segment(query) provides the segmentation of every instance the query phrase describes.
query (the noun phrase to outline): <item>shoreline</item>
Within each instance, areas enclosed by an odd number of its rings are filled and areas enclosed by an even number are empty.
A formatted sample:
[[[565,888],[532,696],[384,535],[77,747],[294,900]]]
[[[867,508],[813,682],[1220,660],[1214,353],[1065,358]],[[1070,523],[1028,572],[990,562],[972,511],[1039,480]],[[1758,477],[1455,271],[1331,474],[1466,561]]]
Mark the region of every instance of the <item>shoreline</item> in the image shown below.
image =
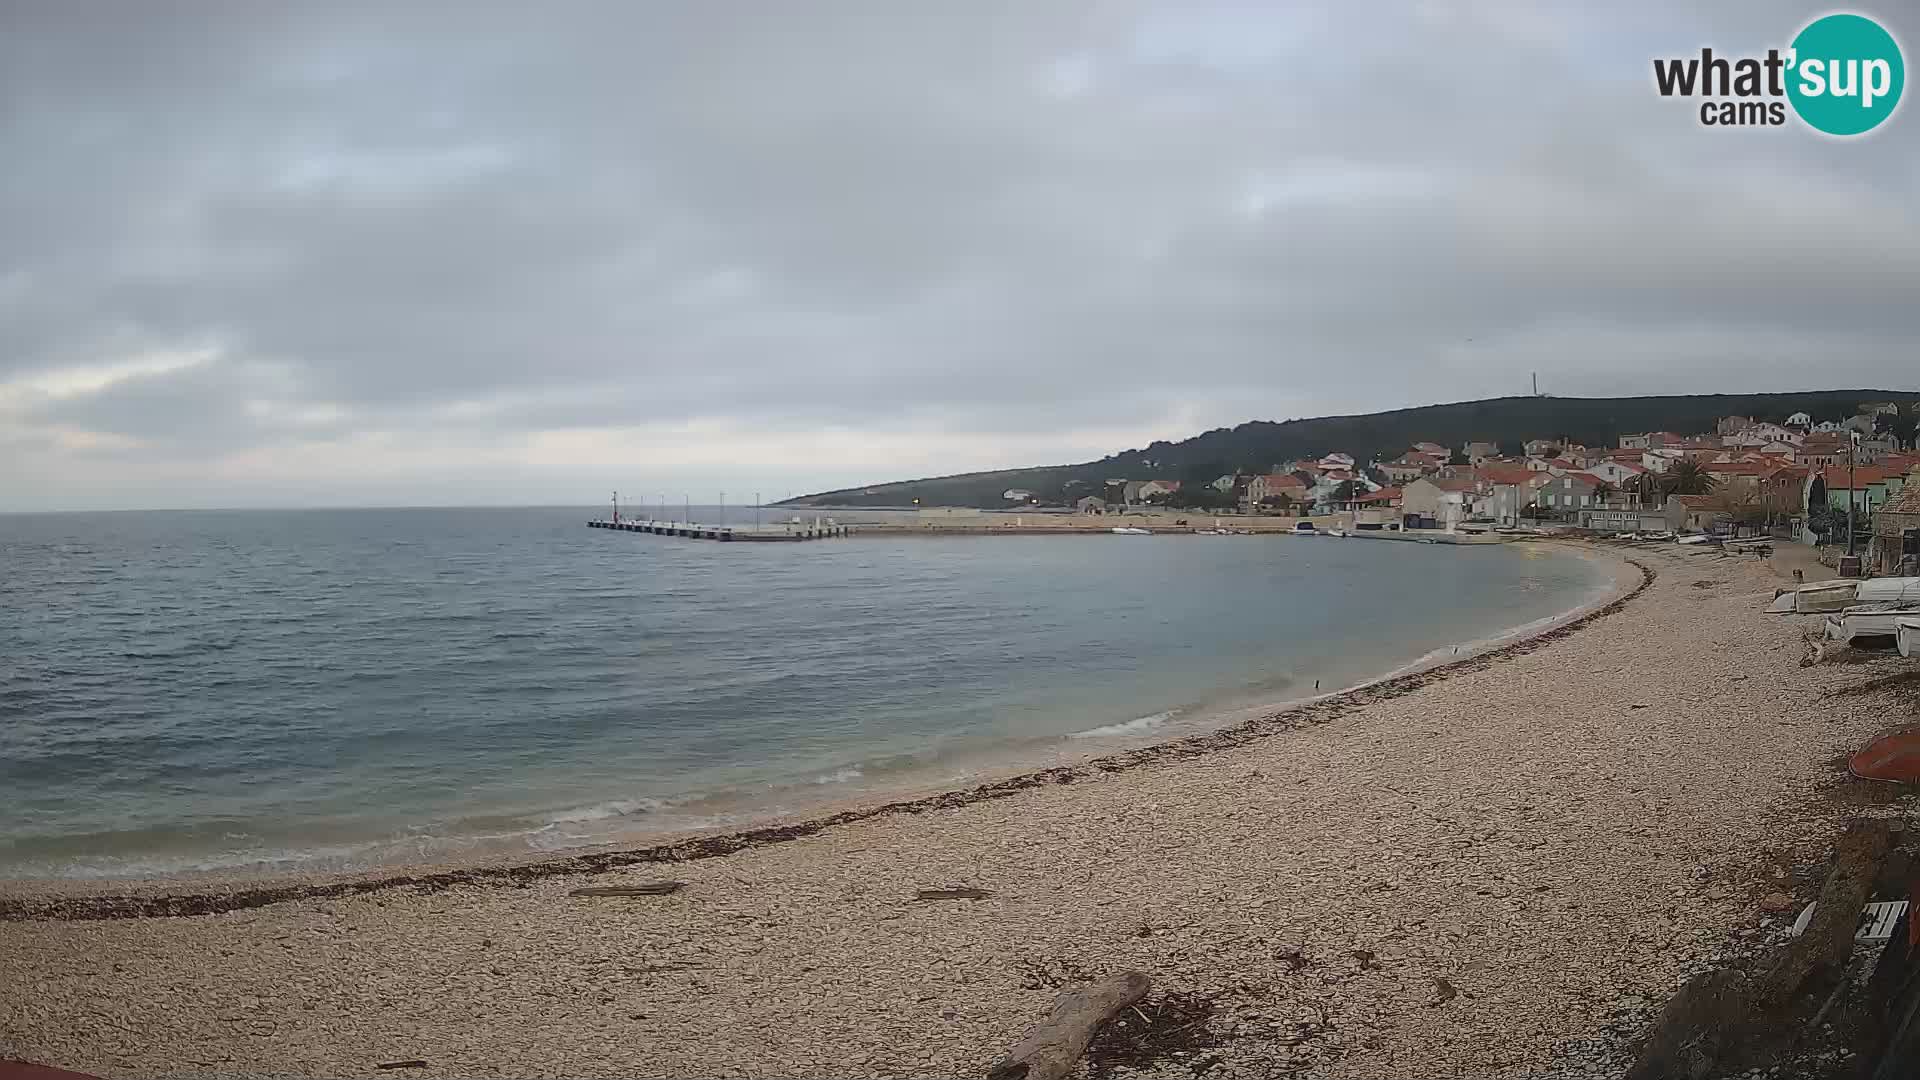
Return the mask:
[[[1009,790],[966,792],[809,824],[803,834],[711,837],[671,850],[623,853],[601,873],[512,872],[268,903],[201,918],[49,918],[12,922],[0,936],[0,967],[17,975],[0,999],[0,1054],[108,1076],[217,1077],[375,1075],[386,1062],[416,1062],[410,1075],[895,1077],[981,1074],[1051,1008],[1061,990],[1119,971],[1144,971],[1153,983],[1140,1018],[1179,1017],[1180,1040],[1142,1042],[1128,1025],[1116,1063],[1145,1080],[1471,1076],[1499,1080],[1559,1080],[1626,1073],[1628,1047],[1678,986],[1786,934],[1792,907],[1819,892],[1832,842],[1851,815],[1900,813],[1883,786],[1850,781],[1834,762],[1915,709],[1910,663],[1891,657],[1803,667],[1806,621],[1763,614],[1784,566],[1680,551],[1595,549],[1641,562],[1638,587],[1567,625],[1456,664],[1381,682],[1251,724],[1033,774]],[[610,899],[577,889],[671,881],[672,894]]]
[[[353,870],[194,874],[131,878],[0,878],[0,923],[45,920],[84,921],[221,914],[299,900],[350,897],[401,888],[436,891],[464,886],[514,885],[550,877],[594,874],[624,867],[703,860],[812,836],[832,828],[891,815],[915,815],[1003,798],[1046,784],[1069,784],[1089,776],[1215,753],[1338,718],[1355,709],[1406,694],[1437,681],[1529,653],[1623,607],[1654,583],[1655,570],[1620,553],[1580,542],[1523,540],[1608,566],[1612,578],[1575,606],[1456,646],[1452,656],[1433,658],[1440,649],[1343,689],[1246,705],[1225,714],[1247,718],[1184,735],[1111,750],[1089,749],[1072,761],[1037,768],[1032,761],[979,771],[980,782],[954,789],[934,783],[904,784],[871,794],[834,800],[793,813],[761,816],[748,826],[666,831],[638,843],[615,839],[548,852],[492,853],[463,858],[382,864]]]

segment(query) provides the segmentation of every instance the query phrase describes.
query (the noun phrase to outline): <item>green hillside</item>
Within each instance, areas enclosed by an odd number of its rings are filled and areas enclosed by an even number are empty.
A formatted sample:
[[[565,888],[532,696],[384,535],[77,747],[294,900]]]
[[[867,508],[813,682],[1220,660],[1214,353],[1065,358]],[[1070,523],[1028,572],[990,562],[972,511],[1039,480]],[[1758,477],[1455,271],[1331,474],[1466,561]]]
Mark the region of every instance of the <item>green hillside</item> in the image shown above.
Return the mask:
[[[885,483],[797,497],[789,505],[900,506],[913,504],[993,507],[1005,505],[1002,495],[1009,488],[1031,489],[1043,502],[1065,502],[1101,491],[1105,479],[1172,479],[1203,483],[1229,471],[1265,472],[1279,462],[1336,451],[1350,452],[1360,461],[1397,456],[1416,441],[1432,441],[1456,448],[1471,439],[1506,444],[1537,438],[1565,438],[1589,445],[1614,445],[1621,434],[1663,430],[1686,434],[1712,432],[1718,417],[1734,414],[1778,422],[1801,410],[1818,420],[1851,417],[1865,401],[1896,401],[1902,406],[1901,435],[1910,438],[1920,402],[1914,393],[1864,389],[1765,394],[1608,398],[1514,397],[1419,407],[1365,415],[1253,422],[1211,431],[1177,442],[1158,442],[1093,462],[974,473]]]

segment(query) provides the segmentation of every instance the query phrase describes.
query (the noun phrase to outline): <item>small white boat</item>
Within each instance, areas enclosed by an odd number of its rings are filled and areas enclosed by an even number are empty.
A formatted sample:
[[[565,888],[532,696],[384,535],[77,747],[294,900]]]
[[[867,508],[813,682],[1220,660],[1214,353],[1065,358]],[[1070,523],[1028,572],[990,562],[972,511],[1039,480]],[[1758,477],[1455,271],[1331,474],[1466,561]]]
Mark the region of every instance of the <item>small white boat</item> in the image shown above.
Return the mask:
[[[1856,605],[1826,616],[1823,636],[1828,640],[1850,644],[1861,638],[1895,638],[1897,633],[1896,621],[1903,617],[1920,617],[1920,605]]]
[[[1712,541],[1712,537],[1702,534],[1703,535],[1691,535],[1678,538],[1677,543],[1684,545],[1694,545],[1710,543]]]
[[[1329,536],[1339,538],[1345,538],[1349,535],[1345,530],[1337,529],[1329,529],[1325,534]]]
[[[1897,650],[1902,657],[1920,658],[1920,615],[1896,617],[1895,621]]]
[[[1865,579],[1858,582],[1856,604],[1909,604],[1920,607],[1920,577],[1885,577]]]
[[[1150,531],[1144,528],[1128,527],[1112,527],[1111,532],[1117,535],[1152,535]]]
[[[1779,590],[1768,611],[1777,614],[1800,614],[1837,612],[1855,603],[1858,582],[1846,580],[1830,580],[1804,584],[1796,587]]]

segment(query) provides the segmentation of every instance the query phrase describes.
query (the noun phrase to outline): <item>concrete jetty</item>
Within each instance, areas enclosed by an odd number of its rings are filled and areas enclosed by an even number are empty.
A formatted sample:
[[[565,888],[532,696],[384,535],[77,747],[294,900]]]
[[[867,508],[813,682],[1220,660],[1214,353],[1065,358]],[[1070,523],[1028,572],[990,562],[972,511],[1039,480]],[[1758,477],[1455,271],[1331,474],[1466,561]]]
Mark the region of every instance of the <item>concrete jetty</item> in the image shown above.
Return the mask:
[[[653,535],[727,542],[797,542],[853,535],[853,526],[815,522],[811,524],[789,524],[759,528],[726,526],[684,522],[669,522],[611,518],[588,520],[587,527]]]

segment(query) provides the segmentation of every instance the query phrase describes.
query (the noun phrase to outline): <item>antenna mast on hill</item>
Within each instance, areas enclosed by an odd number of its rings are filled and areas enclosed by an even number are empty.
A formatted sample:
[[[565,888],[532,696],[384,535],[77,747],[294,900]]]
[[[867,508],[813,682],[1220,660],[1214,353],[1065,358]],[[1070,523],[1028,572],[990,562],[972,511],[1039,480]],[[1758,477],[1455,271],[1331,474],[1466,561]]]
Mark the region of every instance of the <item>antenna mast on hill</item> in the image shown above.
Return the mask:
[[[1532,396],[1539,397],[1537,371],[1532,374]]]

